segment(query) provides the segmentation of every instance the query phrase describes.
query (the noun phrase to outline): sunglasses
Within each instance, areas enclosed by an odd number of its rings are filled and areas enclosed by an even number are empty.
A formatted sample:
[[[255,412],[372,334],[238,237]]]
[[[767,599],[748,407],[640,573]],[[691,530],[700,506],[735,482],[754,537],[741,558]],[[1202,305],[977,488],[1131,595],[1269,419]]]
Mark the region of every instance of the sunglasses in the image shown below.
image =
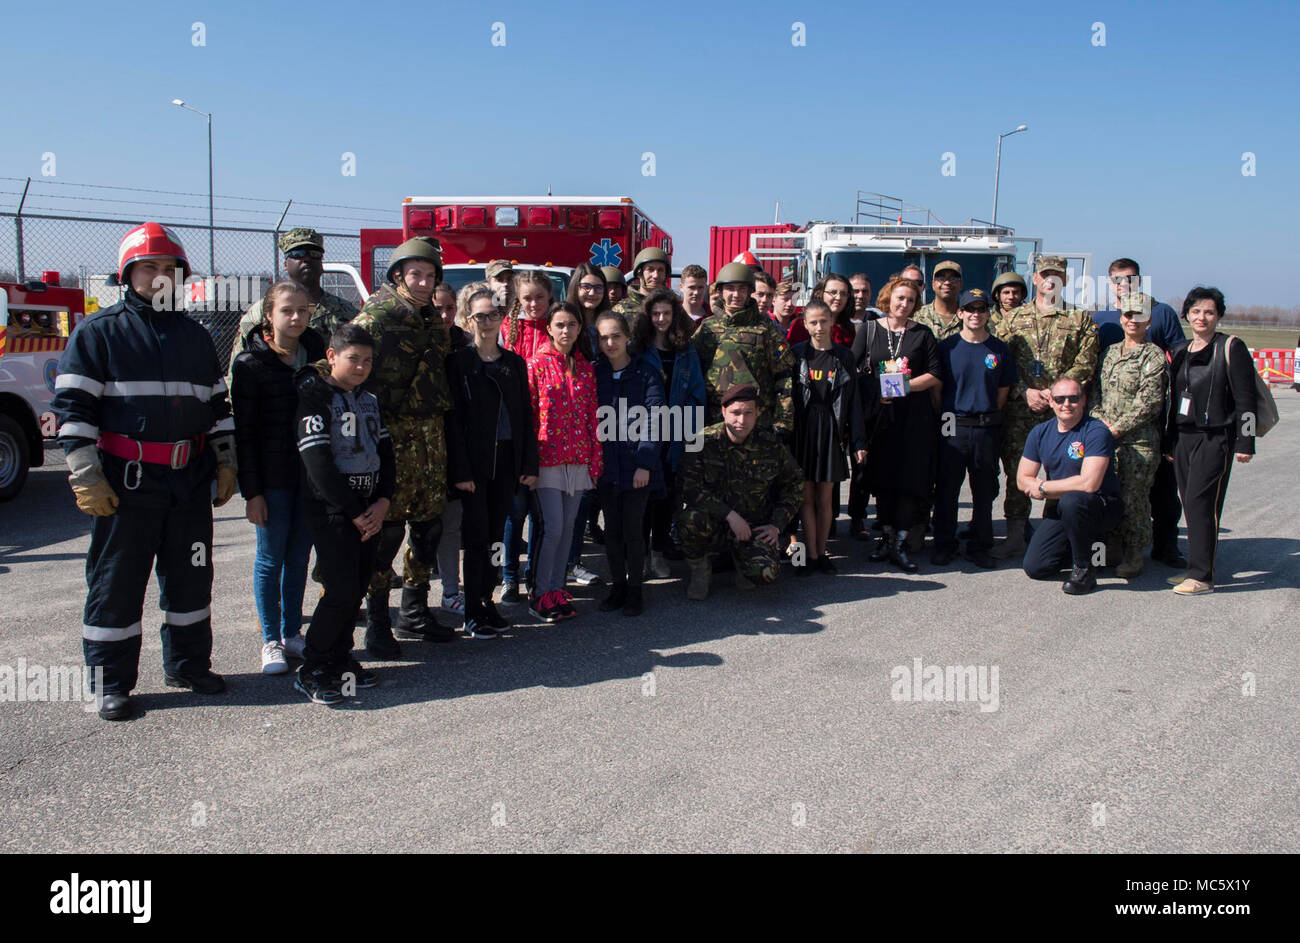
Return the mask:
[[[503,314],[500,310],[496,310],[486,313],[478,313],[470,315],[470,319],[483,323],[499,320],[503,319]]]
[[[319,259],[323,258],[323,250],[317,249],[296,248],[284,254],[286,258],[298,260],[307,259]]]
[[[1051,398],[1054,403],[1058,405],[1063,405],[1067,403],[1072,405],[1076,405],[1081,401],[1082,396],[1078,394],[1069,394],[1071,395],[1052,396]]]

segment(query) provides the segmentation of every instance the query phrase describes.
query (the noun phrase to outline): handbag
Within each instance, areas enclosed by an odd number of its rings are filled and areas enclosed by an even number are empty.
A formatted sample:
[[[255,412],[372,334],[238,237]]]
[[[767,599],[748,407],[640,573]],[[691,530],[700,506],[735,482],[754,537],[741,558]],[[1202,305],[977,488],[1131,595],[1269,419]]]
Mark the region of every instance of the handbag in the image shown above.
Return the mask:
[[[1251,371],[1255,381],[1256,407],[1255,437],[1262,438],[1279,422],[1280,418],[1275,401],[1269,386],[1255,369]],[[1228,338],[1224,343],[1225,359],[1228,365],[1227,372],[1229,386],[1231,390],[1231,343],[1232,335],[1224,335]],[[1234,400],[1237,394],[1233,390]]]

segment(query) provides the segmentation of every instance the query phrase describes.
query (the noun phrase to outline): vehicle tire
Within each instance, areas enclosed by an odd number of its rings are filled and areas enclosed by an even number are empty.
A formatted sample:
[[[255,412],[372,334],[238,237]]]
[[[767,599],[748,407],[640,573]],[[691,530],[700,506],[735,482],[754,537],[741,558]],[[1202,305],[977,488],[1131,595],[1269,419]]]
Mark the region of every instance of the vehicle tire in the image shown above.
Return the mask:
[[[8,501],[17,495],[25,483],[28,474],[30,461],[29,444],[22,428],[13,418],[0,414],[0,502]]]

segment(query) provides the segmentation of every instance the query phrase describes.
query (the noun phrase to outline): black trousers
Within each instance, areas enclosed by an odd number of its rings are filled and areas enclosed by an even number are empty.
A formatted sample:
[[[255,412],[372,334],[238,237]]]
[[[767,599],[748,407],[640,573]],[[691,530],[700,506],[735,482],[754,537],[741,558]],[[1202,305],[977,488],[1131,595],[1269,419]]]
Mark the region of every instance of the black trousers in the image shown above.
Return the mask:
[[[987,550],[993,546],[992,507],[999,490],[998,484],[1001,435],[1001,427],[973,427],[957,425],[952,436],[942,436],[940,442],[934,520],[936,549],[956,550],[957,544],[956,532],[959,497],[963,481],[969,474],[972,496],[972,524],[975,535],[971,547]]]
[[[327,515],[321,502],[307,499],[307,519],[315,549],[324,591],[314,611],[305,639],[304,668],[309,672],[319,668],[335,671],[344,671],[353,646],[353,632],[357,616],[375,567],[375,553],[380,539],[378,534],[363,542],[360,533],[352,521],[338,515]]]
[[[122,503],[113,515],[92,518],[91,542],[86,561],[87,594],[82,627],[84,661],[88,668],[103,667],[103,694],[129,694],[137,683],[144,599],[151,569],[155,571],[159,582],[159,604],[163,612],[161,631],[163,665],[167,675],[196,678],[210,669],[212,642],[210,604],[213,573],[211,555],[213,525],[212,507],[205,495],[195,502],[169,508],[135,507]]]
[[[925,526],[921,508],[927,506],[919,496],[901,490],[889,488],[876,495],[877,505],[877,518],[884,526],[891,527],[896,531],[911,531],[916,527],[919,520],[921,529]]]
[[[1158,465],[1150,493],[1150,500],[1153,525],[1153,553],[1159,554],[1176,546],[1182,509],[1174,463],[1162,456]]]
[[[1234,456],[1235,439],[1228,430],[1188,430],[1180,427],[1174,453],[1174,465],[1187,525],[1188,559],[1187,577],[1211,584],[1214,580],[1214,561],[1217,549],[1218,531]]]
[[[484,602],[489,599],[497,582],[494,550],[501,549],[500,560],[504,561],[504,530],[518,484],[517,480],[503,473],[492,479],[476,480],[474,493],[461,492],[462,515],[461,540],[464,551],[464,582],[466,617],[480,619],[484,616]],[[507,440],[497,442],[496,468],[509,469],[513,460],[511,443]]]
[[[854,453],[851,457],[851,471],[847,511],[850,521],[850,531],[855,530],[864,523],[870,498],[870,490],[866,464],[858,462]]]
[[[672,524],[680,507],[680,501],[676,472],[665,468],[664,477],[667,495],[661,498],[652,498],[648,500],[643,531],[646,546],[661,554],[670,550],[673,544],[671,533]]]
[[[1068,492],[1045,509],[1042,522],[1035,529],[1024,556],[1023,565],[1026,574],[1035,579],[1053,578],[1065,567],[1090,568],[1099,545],[1104,551],[1104,537],[1123,517],[1123,500],[1121,496],[1105,497],[1084,492]]]
[[[645,546],[643,525],[649,492],[649,487],[622,491],[612,484],[600,484],[596,490],[605,521],[605,548],[613,585],[637,588],[642,585],[645,561]]]

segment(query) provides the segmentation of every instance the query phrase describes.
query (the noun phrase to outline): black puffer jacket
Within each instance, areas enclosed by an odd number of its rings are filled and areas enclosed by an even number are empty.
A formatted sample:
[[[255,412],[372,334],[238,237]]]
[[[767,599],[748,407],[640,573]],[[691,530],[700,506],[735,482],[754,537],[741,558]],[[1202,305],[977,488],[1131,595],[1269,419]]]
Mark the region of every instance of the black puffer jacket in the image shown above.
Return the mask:
[[[282,362],[262,337],[260,326],[246,334],[246,349],[233,363],[231,393],[234,413],[239,487],[245,501],[273,489],[296,489],[300,486],[301,472],[295,425],[298,402],[294,381],[294,368]],[[306,330],[299,340],[310,364],[325,356],[324,344],[314,330]]]
[[[527,367],[522,358],[507,349],[501,353],[502,384],[493,381],[487,373],[476,349],[468,345],[451,353],[445,361],[453,408],[447,415],[445,424],[448,459],[448,483],[454,487],[454,482],[471,480],[480,482],[506,475],[512,478],[538,475],[538,449],[529,390]],[[511,468],[495,468],[497,413],[504,398],[512,432]]]

